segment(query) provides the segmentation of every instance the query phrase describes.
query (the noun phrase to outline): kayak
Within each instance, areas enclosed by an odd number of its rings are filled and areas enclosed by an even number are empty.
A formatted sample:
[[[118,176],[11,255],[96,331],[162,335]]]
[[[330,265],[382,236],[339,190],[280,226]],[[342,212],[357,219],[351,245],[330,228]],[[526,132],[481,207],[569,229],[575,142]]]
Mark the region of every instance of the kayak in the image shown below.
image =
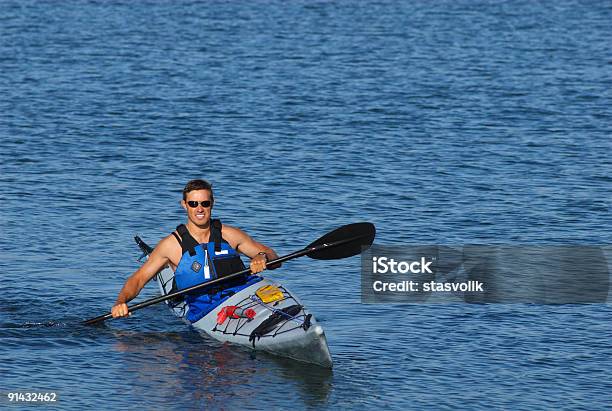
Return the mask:
[[[235,285],[238,279],[251,273],[248,268],[201,284],[196,284],[177,291],[174,286],[174,273],[167,267],[155,275],[162,295],[127,307],[130,313],[163,301],[168,305],[174,314],[203,334],[219,341],[232,343],[328,368],[332,368],[332,361],[324,331],[313,316],[286,287],[260,276],[249,275],[241,285]],[[273,260],[267,264],[277,264],[304,256],[317,260],[335,260],[355,256],[372,246],[376,232],[375,226],[367,221],[342,226],[326,234],[302,249]],[[215,293],[214,298],[220,297],[223,302],[208,312],[210,306],[200,305],[189,308],[183,297],[186,293],[204,292],[212,287],[216,289],[231,280],[231,284],[220,293]],[[83,325],[94,325],[113,318],[113,313],[108,313],[82,321]],[[151,254],[153,249],[142,241],[138,235],[134,239],[143,252],[140,261]],[[186,315],[194,319],[193,323],[187,320]],[[208,303],[202,298],[198,302]]]
[[[323,328],[319,325],[314,317],[300,301],[284,286],[263,276],[261,280],[237,292],[195,323],[190,323],[185,317],[188,310],[187,304],[181,298],[165,301],[174,315],[193,327],[202,334],[213,338],[221,342],[226,342],[320,366],[332,369],[332,360]],[[171,293],[174,273],[170,268],[166,268],[157,274],[156,278],[161,294],[166,295]]]

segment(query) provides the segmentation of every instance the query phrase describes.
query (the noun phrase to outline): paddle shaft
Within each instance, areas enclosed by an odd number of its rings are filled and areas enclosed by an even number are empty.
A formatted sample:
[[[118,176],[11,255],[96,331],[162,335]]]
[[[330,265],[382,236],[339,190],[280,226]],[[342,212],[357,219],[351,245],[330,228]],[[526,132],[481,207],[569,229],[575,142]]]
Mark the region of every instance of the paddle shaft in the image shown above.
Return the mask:
[[[238,272],[213,280],[164,295],[147,300],[129,307],[127,312],[133,312],[140,309],[189,293],[193,291],[200,290],[208,287],[251,272],[250,267]],[[277,264],[309,254],[323,249],[337,246],[357,240],[366,235],[362,235],[329,243],[326,243],[311,247],[307,247],[303,249],[267,262],[266,266]],[[83,322],[84,325],[91,325],[113,318],[111,313],[106,314],[90,319]]]

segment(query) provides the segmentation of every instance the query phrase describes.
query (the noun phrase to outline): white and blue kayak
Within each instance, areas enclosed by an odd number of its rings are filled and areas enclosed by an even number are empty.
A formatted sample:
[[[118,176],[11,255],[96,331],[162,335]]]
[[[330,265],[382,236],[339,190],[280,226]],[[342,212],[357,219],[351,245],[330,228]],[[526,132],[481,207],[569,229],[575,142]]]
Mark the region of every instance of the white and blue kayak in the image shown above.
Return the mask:
[[[213,293],[212,286],[218,287],[229,280],[237,281],[240,277],[251,273],[248,268],[226,276],[178,290],[174,286],[174,272],[168,267],[155,275],[162,295],[130,306],[127,309],[131,312],[165,301],[174,314],[203,334],[219,341],[232,343],[328,368],[332,368],[332,361],[324,332],[313,316],[288,289],[281,285],[263,277],[248,278],[242,289],[226,288],[227,293],[233,292],[220,304],[201,318],[192,323],[186,319],[189,307],[182,297],[191,292],[204,292],[207,288]],[[277,264],[304,256],[319,260],[330,260],[346,258],[360,254],[372,245],[376,232],[375,226],[367,221],[342,226],[328,233],[302,249],[270,261],[268,265]],[[112,313],[108,313],[83,321],[83,325],[92,325],[113,318]],[[143,252],[141,259],[148,256],[153,250],[136,235],[135,240]]]
[[[185,317],[188,309],[187,305],[182,299],[165,301],[174,314],[202,334],[223,342],[227,342],[312,364],[328,368],[332,368],[332,360],[323,328],[319,325],[314,317],[288,289],[280,284],[265,278],[237,292],[195,323],[190,323]],[[156,277],[162,295],[171,294],[174,274],[170,268],[164,268]]]

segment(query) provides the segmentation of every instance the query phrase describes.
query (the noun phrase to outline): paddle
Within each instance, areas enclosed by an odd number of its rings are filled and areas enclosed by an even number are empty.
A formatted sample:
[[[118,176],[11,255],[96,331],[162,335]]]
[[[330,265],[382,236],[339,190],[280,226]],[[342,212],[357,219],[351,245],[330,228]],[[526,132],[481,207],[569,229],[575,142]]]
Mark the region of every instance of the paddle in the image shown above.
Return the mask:
[[[307,256],[314,259],[326,260],[346,258],[361,253],[364,248],[369,248],[373,242],[375,235],[375,228],[373,224],[365,222],[346,225],[328,233],[301,250],[292,253],[267,262],[266,266],[277,264],[306,255]],[[233,274],[174,292],[147,300],[129,307],[127,311],[131,312],[198,290],[214,285],[251,272],[249,268]],[[90,325],[112,318],[112,313],[107,314],[83,321],[83,324]]]

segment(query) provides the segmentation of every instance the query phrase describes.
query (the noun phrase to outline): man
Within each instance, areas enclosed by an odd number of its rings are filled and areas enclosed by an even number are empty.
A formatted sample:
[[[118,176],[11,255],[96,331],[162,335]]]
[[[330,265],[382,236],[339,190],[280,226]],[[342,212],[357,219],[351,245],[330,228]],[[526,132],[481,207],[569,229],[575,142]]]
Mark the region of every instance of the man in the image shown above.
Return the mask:
[[[254,240],[238,228],[221,224],[219,220],[211,219],[214,198],[211,184],[203,180],[190,180],[183,190],[182,207],[187,211],[188,224],[178,226],[176,231],[161,240],[144,264],[134,273],[126,281],[111,311],[113,317],[125,317],[129,315],[127,303],[137,296],[146,283],[167,265],[175,272],[175,288],[181,289],[233,273],[244,267],[236,251],[251,258],[250,265],[251,273],[255,274],[265,270],[267,261],[279,258],[274,250]],[[189,308],[186,318],[193,323],[201,318],[238,290],[260,280],[256,275],[222,282],[212,290],[206,290],[184,296]],[[277,265],[269,268],[274,269],[281,265]]]

